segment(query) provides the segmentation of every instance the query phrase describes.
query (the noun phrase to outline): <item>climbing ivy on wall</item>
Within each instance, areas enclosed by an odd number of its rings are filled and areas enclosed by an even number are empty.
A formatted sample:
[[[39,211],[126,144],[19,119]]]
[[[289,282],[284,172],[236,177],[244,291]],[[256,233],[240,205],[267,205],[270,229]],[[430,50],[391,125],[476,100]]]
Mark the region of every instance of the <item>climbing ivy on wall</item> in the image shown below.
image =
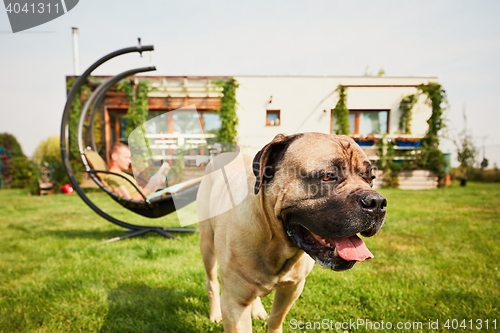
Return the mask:
[[[69,117],[68,128],[69,150],[69,154],[70,160],[80,159],[80,152],[78,146],[78,125],[83,105],[90,95],[92,90],[89,88],[88,81],[81,86],[79,93],[78,91],[75,97],[72,102]],[[77,77],[72,77],[67,80],[66,84],[66,88],[68,93],[76,81]]]
[[[336,134],[341,135],[350,135],[350,129],[348,115],[349,117],[349,111],[346,105],[347,95],[346,91],[347,89],[345,86],[339,85],[336,90],[338,94],[338,100],[336,105],[333,111],[334,116],[337,127]]]
[[[218,111],[221,122],[221,127],[217,135],[217,139],[219,142],[236,143],[237,137],[237,132],[238,118],[236,112],[236,107],[237,103],[236,98],[236,91],[239,86],[238,82],[235,79],[231,78],[227,80],[214,81],[215,84],[223,88],[223,95],[221,99],[221,105]]]
[[[417,162],[422,168],[428,169],[434,171],[441,180],[445,175],[445,171],[446,163],[443,154],[439,148],[439,131],[445,127],[444,118],[443,114],[446,108],[447,99],[446,92],[439,83],[431,82],[425,85],[421,85],[417,88],[424,94],[427,95],[427,103],[431,106],[432,110],[431,116],[427,121],[429,127],[427,132],[422,141],[422,149]]]
[[[136,83],[132,80],[127,79],[122,81],[118,87],[118,91],[124,92],[126,98],[129,102],[129,107],[125,117],[127,121],[126,134],[127,137],[136,128],[142,125],[146,122],[149,109],[148,108],[148,93],[152,90],[149,81],[145,80],[140,80]]]
[[[411,94],[406,96],[401,100],[399,108],[401,112],[399,123],[399,129],[402,134],[411,134],[412,109],[418,99],[418,95]]]
[[[445,109],[444,105],[447,101],[447,97],[445,91],[440,84],[433,82],[426,85],[420,85],[419,89],[422,93],[426,94],[428,98],[427,101],[430,105],[432,109],[432,113],[430,118],[427,121],[429,128],[424,140],[428,145],[439,146],[439,136],[438,134],[441,129],[445,127],[443,116],[443,113]]]
[[[80,157],[80,152],[78,146],[78,125],[82,109],[85,102],[91,95],[91,91],[88,82],[93,77],[89,77],[87,82],[82,85],[72,101],[69,115],[68,128],[68,154],[70,163],[76,180],[80,182],[82,177],[82,165]],[[78,77],[71,77],[66,82],[66,88],[68,92],[72,88]]]

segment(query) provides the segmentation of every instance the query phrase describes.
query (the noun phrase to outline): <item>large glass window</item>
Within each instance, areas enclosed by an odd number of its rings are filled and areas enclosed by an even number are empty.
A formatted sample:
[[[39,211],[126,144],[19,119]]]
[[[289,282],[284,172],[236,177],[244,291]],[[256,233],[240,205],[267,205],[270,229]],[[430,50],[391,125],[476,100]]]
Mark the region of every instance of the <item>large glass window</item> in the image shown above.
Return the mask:
[[[205,155],[205,150],[206,140],[217,134],[221,127],[221,123],[220,114],[214,111],[199,111],[195,112],[183,111],[174,112],[160,111],[148,111],[144,128],[149,135],[151,152],[153,161],[166,160],[172,162],[176,157],[177,150],[179,145],[188,144],[189,147],[187,151],[182,152],[184,158],[183,162],[185,166],[194,167],[204,167],[196,161],[196,155]],[[110,139],[109,143],[113,143],[119,141],[127,143],[128,139],[126,135],[127,123],[126,110],[121,109],[119,110],[109,110],[109,127]],[[208,138],[201,135],[202,131]]]
[[[372,134],[382,134],[387,133],[387,129],[388,111],[358,111],[356,116],[359,117],[359,124],[357,134],[363,135]]]
[[[202,113],[203,121],[203,129],[205,134],[215,134],[219,131],[221,127],[221,123],[220,116],[218,113],[212,112],[204,112]]]
[[[200,134],[200,123],[202,123],[204,134],[216,134],[219,130],[221,126],[220,114],[210,111],[200,111],[196,114],[190,113],[183,114],[179,113],[172,115],[165,111],[149,111],[147,117],[147,121],[159,116],[163,121],[147,122],[147,126],[152,126],[155,128],[147,128],[148,132],[161,133],[178,133],[180,132],[194,134]],[[110,126],[111,142],[119,141],[123,142],[127,141],[126,133],[127,121],[125,111],[120,111],[114,110],[109,112],[109,120]]]
[[[147,126],[152,127],[150,128],[146,128],[146,131],[152,133],[168,133],[168,129],[169,117],[168,117],[166,112],[160,111],[150,111],[147,115],[146,121]],[[152,119],[153,119],[156,118],[156,120],[152,122],[147,122]]]
[[[388,118],[389,110],[349,110],[349,116],[350,134],[368,135],[369,134],[381,134],[387,133],[388,127]],[[332,115],[331,120],[332,126],[331,130],[333,134],[336,132],[337,127],[334,116],[332,110]]]
[[[191,134],[200,134],[201,130],[200,125],[200,116],[199,112],[184,112],[175,112],[173,116],[174,128],[174,133]]]

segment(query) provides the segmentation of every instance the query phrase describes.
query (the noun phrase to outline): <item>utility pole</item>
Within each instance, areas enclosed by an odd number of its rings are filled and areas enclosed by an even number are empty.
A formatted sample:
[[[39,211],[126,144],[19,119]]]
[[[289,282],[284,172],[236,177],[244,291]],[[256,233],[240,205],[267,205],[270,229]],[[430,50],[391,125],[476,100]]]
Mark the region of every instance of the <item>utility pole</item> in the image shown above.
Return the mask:
[[[78,28],[74,27],[72,27],[73,45],[73,56],[74,74],[75,76],[79,76],[80,74],[79,61],[79,37]]]

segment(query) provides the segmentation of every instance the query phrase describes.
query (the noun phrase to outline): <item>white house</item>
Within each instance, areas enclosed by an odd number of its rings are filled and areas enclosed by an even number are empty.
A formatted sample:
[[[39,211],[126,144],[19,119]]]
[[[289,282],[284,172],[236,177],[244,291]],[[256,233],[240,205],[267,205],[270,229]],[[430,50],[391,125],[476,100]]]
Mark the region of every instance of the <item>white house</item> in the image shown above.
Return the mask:
[[[279,133],[289,134],[307,132],[335,133],[336,126],[332,111],[340,97],[336,91],[340,84],[347,89],[346,105],[349,110],[350,135],[354,137],[364,137],[369,134],[378,138],[385,136],[391,138],[410,136],[414,138],[421,138],[426,134],[428,127],[427,121],[433,112],[422,93],[412,109],[411,134],[402,135],[399,129],[399,122],[401,114],[400,103],[403,97],[418,93],[418,86],[437,81],[437,77],[307,76],[233,76],[239,86],[236,91],[238,126],[238,145],[248,154],[253,155]],[[149,119],[163,119],[164,123],[156,123],[154,128],[162,130],[149,137],[155,160],[174,160],[175,150],[188,141],[193,147],[204,142],[207,137],[214,136],[221,124],[217,109],[221,106],[222,88],[215,81],[228,79],[231,77],[197,76],[135,76],[135,80],[146,79],[154,89],[148,95]],[[129,104],[123,93],[112,90],[107,93],[101,114],[105,125],[101,128],[107,153],[112,142],[126,141],[126,115]],[[166,112],[184,107],[193,104],[198,112],[195,116],[199,122],[198,131],[180,132],[177,125],[181,123],[181,118]],[[395,159],[401,160],[414,158],[418,152],[415,148],[396,147],[399,154]],[[373,147],[363,147],[372,161],[378,160],[380,151]],[[427,184],[423,187],[436,187],[436,179],[427,173],[423,176]],[[191,148],[191,154],[186,160],[189,166],[195,166],[195,155],[199,154]]]
[[[437,81],[437,77],[340,77],[326,76],[322,77],[306,76],[235,76],[234,79],[240,84],[235,97],[238,103],[237,114],[239,118],[238,137],[239,144],[253,152],[257,151],[278,133],[288,134],[312,131],[326,133],[334,133],[335,125],[332,115],[332,110],[338,100],[338,95],[335,91],[339,85],[347,86],[347,106],[350,111],[349,119],[352,134],[366,135],[372,133],[380,137],[385,133],[391,136],[399,136],[400,102],[404,96],[417,93],[417,86]],[[420,96],[412,111],[411,134],[416,137],[423,137],[428,129],[427,119],[430,117],[432,110],[425,100],[425,96]]]

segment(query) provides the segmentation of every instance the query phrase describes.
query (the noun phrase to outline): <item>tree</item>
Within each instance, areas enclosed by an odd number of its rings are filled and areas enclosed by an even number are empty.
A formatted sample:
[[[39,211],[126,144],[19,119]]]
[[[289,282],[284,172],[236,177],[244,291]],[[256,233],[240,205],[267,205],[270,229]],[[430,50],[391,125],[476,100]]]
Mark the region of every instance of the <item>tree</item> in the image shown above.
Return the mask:
[[[473,167],[475,163],[476,157],[478,153],[478,149],[474,144],[471,136],[467,130],[467,118],[464,104],[463,115],[464,125],[464,129],[459,133],[457,138],[454,142],[457,149],[457,159],[460,164],[462,169],[463,177],[460,185],[465,187],[468,179],[469,169]]]
[[[457,159],[461,166],[463,173],[463,179],[461,185],[465,187],[468,177],[469,169],[474,166],[478,152],[477,148],[473,143],[471,135],[469,135],[465,129],[459,135],[459,139],[455,140],[455,144],[457,148]]]
[[[21,147],[21,146],[15,137],[15,136],[9,133],[0,133],[0,146],[9,151],[12,157],[16,157],[25,156]]]
[[[463,131],[460,136],[459,140],[455,142],[457,149],[457,159],[461,164],[462,167],[469,168],[475,164],[478,151],[477,147],[474,144],[470,135]]]

